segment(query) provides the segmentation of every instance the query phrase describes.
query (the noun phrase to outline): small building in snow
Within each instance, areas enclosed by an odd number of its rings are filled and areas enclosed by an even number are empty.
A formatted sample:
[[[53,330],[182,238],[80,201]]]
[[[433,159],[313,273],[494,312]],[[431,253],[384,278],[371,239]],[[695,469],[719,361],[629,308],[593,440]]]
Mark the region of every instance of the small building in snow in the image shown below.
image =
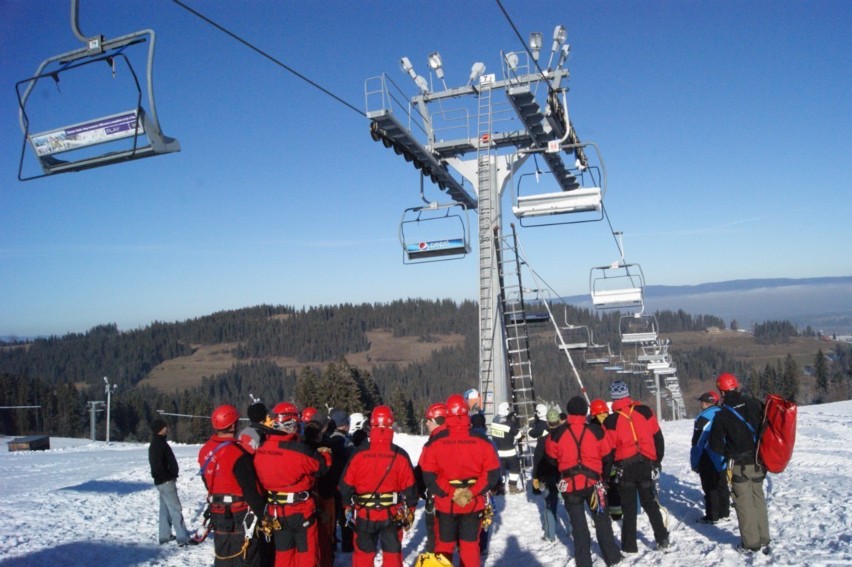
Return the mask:
[[[50,450],[50,440],[48,435],[32,435],[24,437],[16,438],[11,441],[7,442],[9,452],[16,451],[23,451],[46,450]]]

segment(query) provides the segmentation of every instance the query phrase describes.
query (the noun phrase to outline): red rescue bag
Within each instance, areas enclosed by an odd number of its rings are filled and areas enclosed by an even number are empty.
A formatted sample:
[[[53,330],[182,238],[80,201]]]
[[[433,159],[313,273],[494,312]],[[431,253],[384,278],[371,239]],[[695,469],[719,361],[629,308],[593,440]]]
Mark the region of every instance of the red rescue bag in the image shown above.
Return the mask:
[[[783,472],[791,459],[795,442],[797,414],[797,404],[770,393],[765,400],[765,405],[762,430],[758,447],[759,460],[770,473],[779,473]]]

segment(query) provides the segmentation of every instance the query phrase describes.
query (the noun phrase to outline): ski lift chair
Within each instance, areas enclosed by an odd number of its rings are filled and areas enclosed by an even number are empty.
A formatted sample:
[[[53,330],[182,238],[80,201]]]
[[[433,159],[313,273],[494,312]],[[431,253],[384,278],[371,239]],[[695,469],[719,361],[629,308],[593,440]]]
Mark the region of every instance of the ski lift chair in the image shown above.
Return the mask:
[[[576,325],[559,326],[559,335],[557,338],[557,344],[561,350],[582,350],[588,348],[590,342],[588,326]]]
[[[649,344],[642,344],[638,345],[640,349],[636,357],[638,362],[651,362],[664,360],[668,355],[668,343],[661,343],[657,341]]]
[[[586,364],[593,365],[608,364],[612,356],[609,344],[597,345],[590,343],[584,352],[584,361]]]
[[[547,300],[543,298],[540,290],[534,289],[528,289],[524,288],[522,295],[532,294],[535,298],[523,301],[523,317],[525,322],[529,325],[539,325],[550,322],[550,314],[549,307],[543,303]]]
[[[644,310],[644,278],[641,268],[638,264],[628,264],[621,261],[616,261],[610,265],[591,268],[590,274],[590,292],[593,305],[598,309],[627,309],[634,308],[641,314]]]
[[[609,361],[603,366],[603,370],[610,372],[618,372],[623,371],[625,364],[622,355],[618,354],[613,354]]]
[[[652,369],[653,373],[659,375],[663,376],[672,375],[677,373],[677,368],[674,363],[670,363],[666,366],[663,366]]]
[[[23,138],[18,176],[19,180],[24,181],[60,173],[73,172],[180,151],[180,143],[175,139],[164,135],[159,124],[153,92],[153,65],[155,38],[153,30],[142,30],[111,40],[105,40],[100,36],[85,39],[74,26],[75,35],[88,42],[87,47],[48,58],[41,63],[32,77],[19,81],[16,85],[19,107],[19,117]],[[53,81],[58,87],[61,75],[92,69],[91,65],[103,65],[96,70],[110,68],[114,79],[117,69],[126,69],[135,97],[118,107],[117,112],[35,132],[31,131],[31,117],[28,112],[28,102],[35,86],[42,81]],[[141,82],[125,52],[144,42],[148,42],[146,74],[145,78],[148,110],[143,109]],[[39,175],[25,175],[23,171],[27,145],[30,145],[43,172]],[[92,100],[101,101],[107,96],[95,96]],[[73,23],[76,27],[76,14]]]
[[[545,154],[546,161],[550,161],[551,171],[536,171],[519,176],[512,210],[522,226],[530,227],[600,221],[604,218],[603,205],[603,198],[606,192],[606,177],[600,152],[596,144],[590,142],[582,144],[570,145],[571,151],[582,154],[583,160],[578,159],[574,168],[565,168],[560,158],[558,162],[552,162],[554,154],[549,152]],[[548,183],[555,184],[556,191],[536,191],[530,188],[530,176],[534,176],[536,187],[540,184],[542,174],[546,177]],[[594,149],[600,165],[589,165],[585,157],[584,149],[590,146]],[[551,218],[555,215],[565,215],[559,220],[542,221],[540,217]],[[561,150],[563,146],[556,146]]]
[[[403,252],[403,260],[404,264],[459,259],[465,257],[470,251],[469,221],[467,223],[467,208],[461,203],[454,202],[447,204],[431,203],[427,205],[409,208],[404,211],[399,230],[399,237]]]
[[[619,327],[622,344],[644,344],[655,343],[658,337],[657,332],[658,327],[655,315],[640,312],[633,314],[621,316]]]

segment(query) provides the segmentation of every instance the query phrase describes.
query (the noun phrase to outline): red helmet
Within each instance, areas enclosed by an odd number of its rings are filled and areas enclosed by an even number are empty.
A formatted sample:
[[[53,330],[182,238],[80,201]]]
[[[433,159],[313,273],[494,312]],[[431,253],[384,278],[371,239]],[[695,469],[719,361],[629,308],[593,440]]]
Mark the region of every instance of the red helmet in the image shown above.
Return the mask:
[[[601,399],[596,399],[591,401],[590,406],[590,414],[593,415],[605,414],[609,413],[609,409],[605,401]]]
[[[725,392],[738,389],[740,386],[736,376],[730,373],[723,373],[718,376],[716,384],[719,391],[721,392]]]
[[[225,430],[237,422],[240,416],[237,408],[232,405],[223,405],[216,408],[211,415],[212,427],[216,430]]]
[[[274,407],[271,413],[274,417],[275,421],[280,421],[280,422],[292,420],[297,420],[299,417],[299,410],[295,404],[288,402],[281,402]]]
[[[464,416],[469,415],[469,410],[467,402],[463,396],[459,394],[454,394],[449,397],[446,402],[446,410],[448,415],[455,416]]]
[[[313,420],[317,413],[317,409],[309,406],[302,410],[301,415],[302,422],[307,423]]]
[[[391,408],[385,405],[381,405],[374,408],[371,415],[370,423],[372,427],[377,428],[383,427],[388,428],[392,427],[394,423],[394,417]]]
[[[425,419],[435,419],[438,417],[446,417],[447,413],[447,406],[442,402],[437,402],[429,406],[425,414]]]

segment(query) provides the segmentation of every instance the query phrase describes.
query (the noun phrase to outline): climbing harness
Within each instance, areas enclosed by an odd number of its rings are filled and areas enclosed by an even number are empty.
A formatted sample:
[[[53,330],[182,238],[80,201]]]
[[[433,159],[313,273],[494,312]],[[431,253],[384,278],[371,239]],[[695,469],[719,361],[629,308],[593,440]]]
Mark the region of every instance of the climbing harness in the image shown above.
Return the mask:
[[[245,536],[243,544],[238,552],[229,556],[219,556],[214,550],[214,554],[217,559],[225,561],[241,556],[245,560],[248,549],[254,536],[255,529],[258,522],[257,516],[249,510],[243,518],[242,524]]]

